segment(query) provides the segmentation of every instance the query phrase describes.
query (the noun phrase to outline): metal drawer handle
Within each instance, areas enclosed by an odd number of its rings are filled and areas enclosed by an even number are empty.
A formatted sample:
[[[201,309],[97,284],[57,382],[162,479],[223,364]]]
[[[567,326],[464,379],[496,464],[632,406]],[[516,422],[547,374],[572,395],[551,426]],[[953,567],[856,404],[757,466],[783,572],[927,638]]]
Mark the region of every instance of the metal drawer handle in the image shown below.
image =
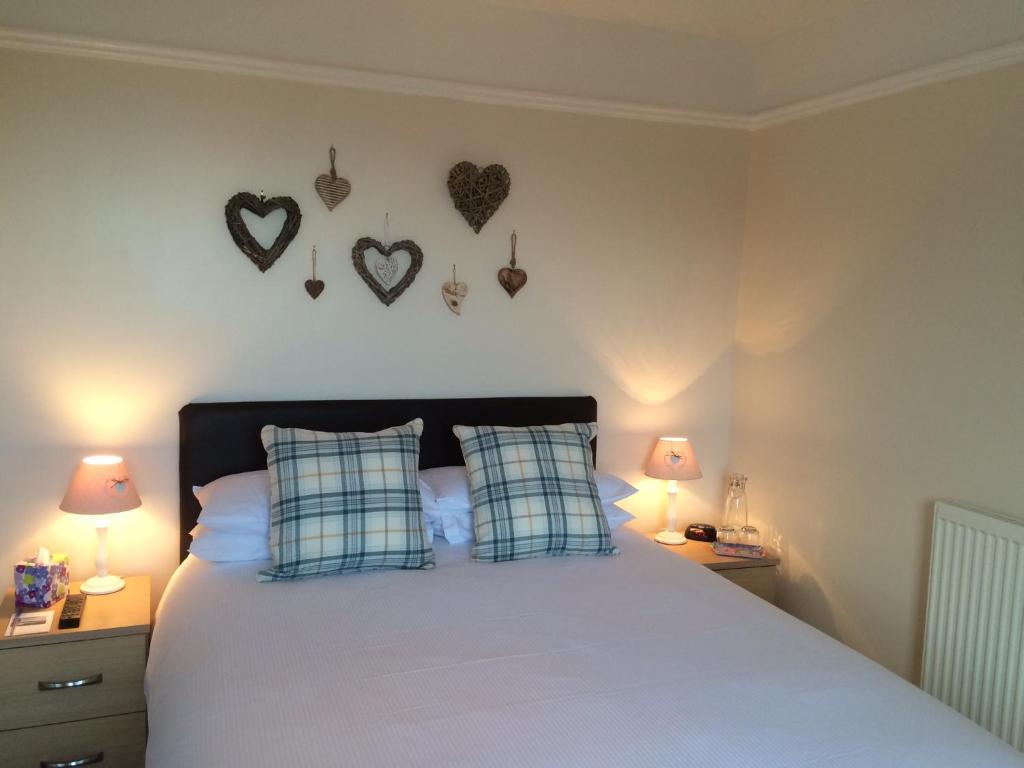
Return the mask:
[[[40,761],[40,768],[75,768],[78,766],[93,765],[104,761],[104,753],[101,751],[96,753],[64,761]]]
[[[57,690],[82,687],[102,683],[103,681],[103,674],[99,673],[83,678],[65,681],[38,681],[38,690],[42,691]],[[89,763],[69,763],[66,765],[72,765],[87,764]],[[62,763],[53,763],[54,766],[65,765]],[[99,758],[102,759],[102,753]]]

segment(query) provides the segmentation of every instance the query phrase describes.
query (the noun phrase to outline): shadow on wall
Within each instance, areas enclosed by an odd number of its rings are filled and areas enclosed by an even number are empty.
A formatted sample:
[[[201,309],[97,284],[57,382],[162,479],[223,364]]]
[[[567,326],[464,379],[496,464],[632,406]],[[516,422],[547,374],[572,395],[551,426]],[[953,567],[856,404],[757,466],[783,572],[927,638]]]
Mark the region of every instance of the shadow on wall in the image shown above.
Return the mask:
[[[777,602],[778,607],[834,638],[838,637],[839,629],[831,608],[831,601],[819,584],[811,575],[804,573],[798,581],[788,581],[784,578],[780,579]]]
[[[743,351],[756,356],[780,354],[796,347],[856,295],[865,279],[862,253],[854,249],[834,246],[830,259],[823,258],[815,247],[793,255],[793,263],[780,264],[758,264],[753,256],[748,261],[741,291],[737,318],[736,341]],[[760,288],[767,284],[773,287],[771,291],[744,290],[748,284]],[[791,274],[788,278],[776,274],[780,269]]]
[[[933,531],[935,499],[922,505],[919,511],[919,533],[923,558],[923,566],[918,573],[917,594],[917,606],[914,617],[913,673],[912,682],[919,685],[923,658],[924,644],[924,633],[926,621],[928,590],[930,571],[932,532]]]
[[[664,524],[667,499],[665,481],[647,477],[642,470],[657,438],[667,434],[681,434],[691,438],[704,474],[702,478],[680,483],[678,501],[680,524],[692,522],[719,522],[724,501],[725,473],[728,462],[730,411],[722,402],[721,393],[732,385],[732,361],[731,350],[724,350],[668,399],[637,398],[635,387],[627,386],[612,372],[612,378],[620,388],[604,396],[599,405],[601,433],[613,440],[620,457],[629,456],[629,465],[617,466],[606,463],[599,447],[598,456],[599,468],[622,476],[639,489],[640,493],[622,502],[622,506],[639,518],[631,527],[645,531],[656,530]],[[597,366],[604,366],[606,359],[594,357]]]

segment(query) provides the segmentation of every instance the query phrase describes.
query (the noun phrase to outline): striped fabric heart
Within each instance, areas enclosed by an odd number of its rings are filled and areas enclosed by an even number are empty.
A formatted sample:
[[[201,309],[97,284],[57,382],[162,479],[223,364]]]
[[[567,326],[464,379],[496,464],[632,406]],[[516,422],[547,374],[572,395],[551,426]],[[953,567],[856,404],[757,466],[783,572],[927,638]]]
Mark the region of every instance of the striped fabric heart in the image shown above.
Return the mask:
[[[316,178],[314,186],[319,195],[329,210],[332,210],[346,198],[351,193],[351,186],[347,179],[335,175],[325,174],[321,174]]]
[[[330,161],[331,165],[329,173],[321,174],[315,179],[314,187],[320,197],[329,210],[333,211],[335,207],[343,201],[351,192],[351,185],[347,179],[338,176],[335,166],[336,154],[336,149],[332,146],[330,150]]]

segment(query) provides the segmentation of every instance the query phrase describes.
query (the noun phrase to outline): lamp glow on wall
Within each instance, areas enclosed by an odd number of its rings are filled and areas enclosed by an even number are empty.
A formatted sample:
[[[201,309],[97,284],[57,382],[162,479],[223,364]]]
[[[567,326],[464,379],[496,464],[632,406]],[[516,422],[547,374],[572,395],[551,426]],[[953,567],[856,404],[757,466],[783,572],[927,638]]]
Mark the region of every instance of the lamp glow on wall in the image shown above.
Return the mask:
[[[650,477],[667,480],[668,503],[666,519],[666,527],[655,536],[655,540],[663,544],[680,545],[687,543],[684,535],[677,530],[676,496],[678,491],[678,481],[698,479],[702,477],[702,472],[697,460],[692,444],[687,437],[662,437],[657,442],[648,460],[644,473]]]
[[[99,455],[87,457],[80,463],[70,482],[66,493],[60,505],[60,509],[69,513],[94,516],[97,534],[96,575],[81,583],[80,592],[92,595],[108,594],[119,591],[125,585],[123,579],[108,573],[107,542],[107,532],[110,522],[109,515],[137,508],[141,505],[141,501],[121,456]]]

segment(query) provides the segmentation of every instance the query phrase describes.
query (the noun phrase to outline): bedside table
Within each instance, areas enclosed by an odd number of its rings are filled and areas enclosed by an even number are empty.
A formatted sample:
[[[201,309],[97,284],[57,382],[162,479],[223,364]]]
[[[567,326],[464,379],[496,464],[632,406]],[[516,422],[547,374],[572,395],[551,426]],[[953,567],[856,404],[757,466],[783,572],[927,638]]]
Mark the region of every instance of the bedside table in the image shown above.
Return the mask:
[[[768,557],[761,559],[752,559],[722,556],[715,553],[710,543],[688,540],[685,545],[672,546],[655,543],[660,548],[672,551],[676,554],[701,564],[736,584],[771,603],[775,602],[777,567],[780,562],[778,558]],[[653,542],[655,534],[650,533],[645,535]]]
[[[135,768],[145,765],[146,710],[143,686],[150,628],[150,578],[127,576],[125,588],[114,594],[88,596],[79,629],[56,629],[63,601],[47,609],[55,612],[50,632],[16,637],[0,637],[0,753],[4,767],[57,768],[97,764],[106,768]],[[4,631],[15,608],[13,590],[9,588],[0,607],[0,631]],[[79,582],[71,583],[71,594],[77,593]]]

